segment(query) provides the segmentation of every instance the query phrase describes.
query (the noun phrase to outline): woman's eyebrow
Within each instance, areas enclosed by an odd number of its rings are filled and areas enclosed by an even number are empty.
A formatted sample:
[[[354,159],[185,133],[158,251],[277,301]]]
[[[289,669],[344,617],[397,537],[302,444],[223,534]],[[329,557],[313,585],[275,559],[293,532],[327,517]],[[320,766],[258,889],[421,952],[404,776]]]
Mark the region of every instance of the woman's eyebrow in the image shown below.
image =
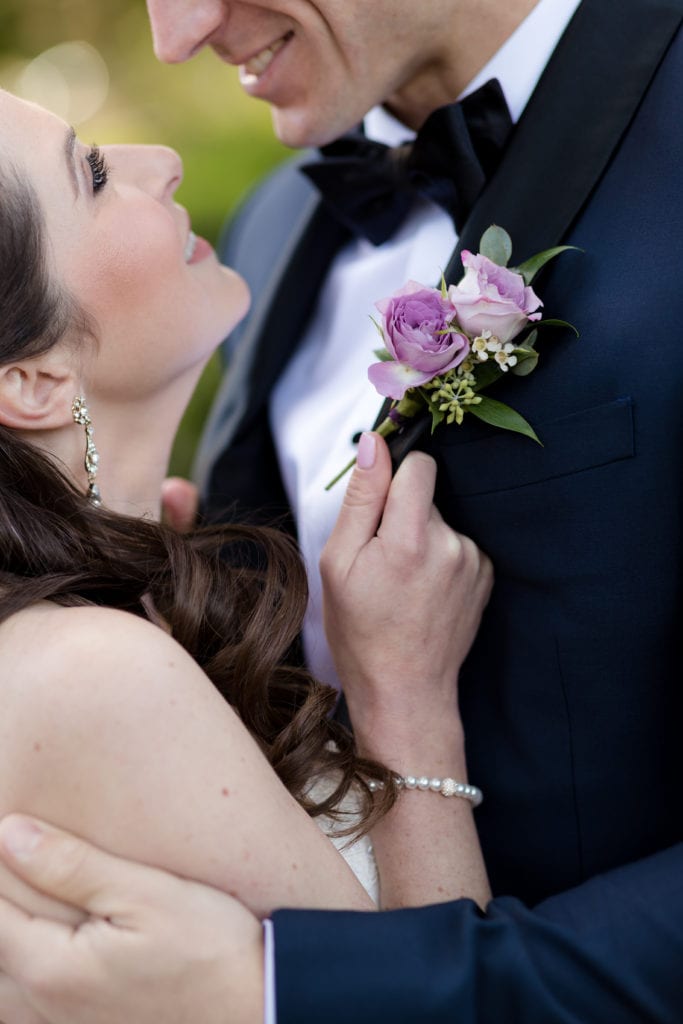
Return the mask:
[[[64,155],[68,172],[73,184],[74,196],[77,200],[80,193],[80,188],[75,166],[74,155],[74,151],[76,140],[76,133],[74,128],[70,127],[67,131],[65,138],[64,151]]]

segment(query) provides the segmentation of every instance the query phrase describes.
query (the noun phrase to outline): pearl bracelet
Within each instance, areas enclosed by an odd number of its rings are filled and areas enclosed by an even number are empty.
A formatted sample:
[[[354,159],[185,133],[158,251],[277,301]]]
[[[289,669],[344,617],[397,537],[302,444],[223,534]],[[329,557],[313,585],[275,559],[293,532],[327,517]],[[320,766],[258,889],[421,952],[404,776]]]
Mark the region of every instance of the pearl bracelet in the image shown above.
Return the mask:
[[[476,808],[481,804],[483,799],[483,793],[478,787],[465,783],[459,782],[449,777],[443,779],[424,776],[418,777],[409,775],[396,777],[396,782],[399,788],[411,790],[432,791],[446,797],[456,796],[467,800]],[[375,791],[382,788],[382,783],[371,779],[368,784],[370,790]]]

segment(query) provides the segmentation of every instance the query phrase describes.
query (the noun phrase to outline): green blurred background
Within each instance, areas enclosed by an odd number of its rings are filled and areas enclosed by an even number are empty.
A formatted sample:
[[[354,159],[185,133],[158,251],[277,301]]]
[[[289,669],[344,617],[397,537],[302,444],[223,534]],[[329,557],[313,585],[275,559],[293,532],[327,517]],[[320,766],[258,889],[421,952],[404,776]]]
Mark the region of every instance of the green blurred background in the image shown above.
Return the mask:
[[[144,142],[164,143],[177,149],[183,157],[186,176],[176,197],[191,212],[194,230],[215,243],[223,220],[257,178],[289,154],[273,137],[268,107],[247,98],[239,87],[236,69],[223,65],[211,52],[204,52],[187,64],[167,67],[154,60],[144,0],[0,0],[0,86],[50,108],[71,123],[85,143]],[[217,356],[207,369],[182,424],[174,450],[171,471],[187,475],[203,420],[220,373]]]

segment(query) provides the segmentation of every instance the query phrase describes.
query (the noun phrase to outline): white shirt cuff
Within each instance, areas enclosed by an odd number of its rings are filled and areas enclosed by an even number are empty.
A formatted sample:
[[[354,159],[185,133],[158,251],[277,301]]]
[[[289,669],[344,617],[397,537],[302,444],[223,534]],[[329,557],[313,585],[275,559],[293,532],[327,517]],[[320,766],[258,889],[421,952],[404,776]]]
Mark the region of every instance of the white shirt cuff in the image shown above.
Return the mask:
[[[276,1024],[275,969],[275,951],[273,922],[269,919],[263,920],[264,954],[264,1024]]]

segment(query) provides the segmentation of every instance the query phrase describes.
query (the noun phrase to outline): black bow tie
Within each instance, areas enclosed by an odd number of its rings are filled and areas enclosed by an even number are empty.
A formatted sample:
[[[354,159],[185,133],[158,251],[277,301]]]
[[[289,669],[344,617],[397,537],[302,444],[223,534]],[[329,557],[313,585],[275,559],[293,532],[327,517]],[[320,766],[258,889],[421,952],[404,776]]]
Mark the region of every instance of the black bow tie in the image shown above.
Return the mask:
[[[427,197],[447,210],[459,232],[484,185],[496,168],[512,126],[512,120],[500,84],[494,78],[460,101],[438,109],[427,118],[413,142],[392,147],[367,139],[358,129],[321,148],[324,160],[303,165],[301,169],[313,182],[336,217],[356,235],[368,238],[376,246],[390,237],[404,219],[417,196]]]

